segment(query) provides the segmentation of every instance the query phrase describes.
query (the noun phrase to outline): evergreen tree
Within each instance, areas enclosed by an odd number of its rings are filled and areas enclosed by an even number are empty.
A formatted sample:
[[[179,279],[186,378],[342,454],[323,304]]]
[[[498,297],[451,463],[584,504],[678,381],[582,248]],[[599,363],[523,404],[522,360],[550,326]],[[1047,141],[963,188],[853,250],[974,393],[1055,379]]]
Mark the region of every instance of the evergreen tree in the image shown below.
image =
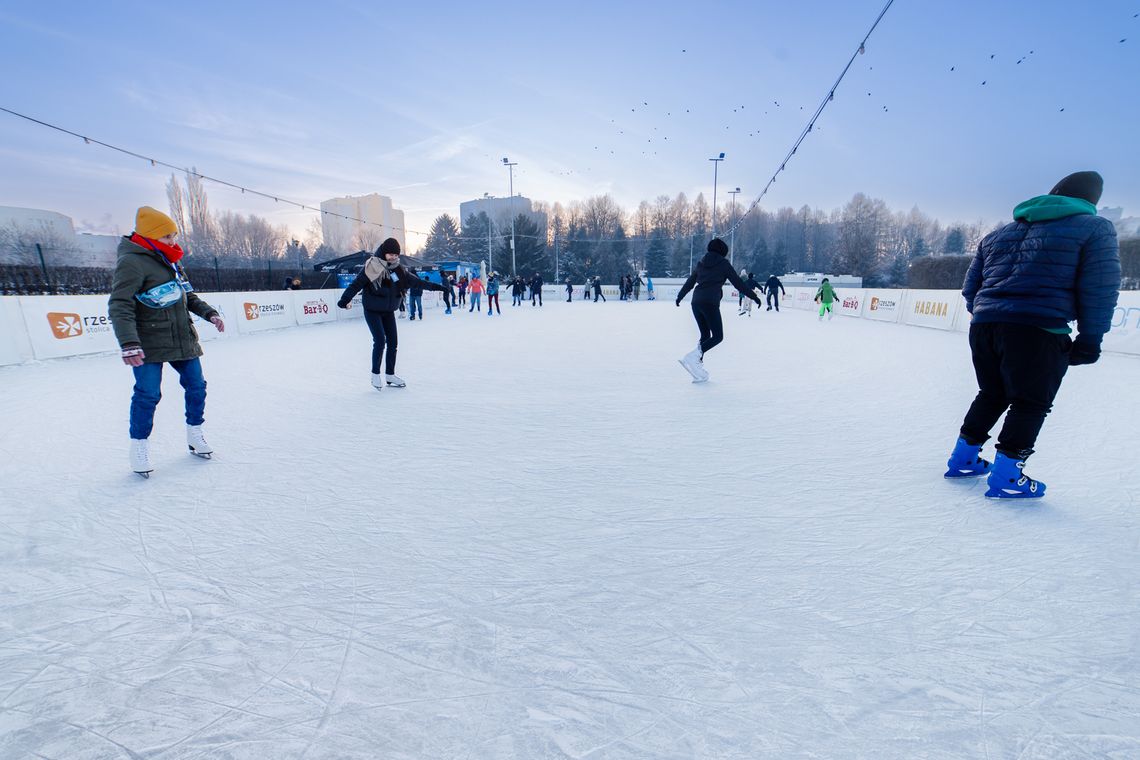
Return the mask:
[[[488,243],[488,232],[492,223],[485,212],[469,215],[463,225],[460,243],[460,256],[462,260],[475,263],[488,260],[489,256]]]
[[[960,227],[954,227],[947,233],[945,243],[944,253],[948,255],[965,255],[966,239],[965,231]]]
[[[529,279],[537,271],[543,275],[544,280],[550,281],[553,277],[553,270],[546,254],[546,244],[537,223],[526,214],[520,214],[516,217],[514,226],[515,240],[514,270],[512,273],[511,233],[509,228],[502,230],[499,241],[499,245],[495,252],[495,269],[501,273],[517,274]]]
[[[665,239],[659,230],[655,230],[650,240],[645,259],[645,268],[650,277],[662,277],[666,275],[667,259],[667,248]]]
[[[456,220],[448,214],[441,214],[434,222],[424,247],[420,254],[426,261],[446,261],[457,260],[461,254],[461,246],[459,226]]]
[[[753,246],[749,260],[749,269],[759,277],[765,277],[773,273],[773,258],[768,248],[766,240],[761,236]]]

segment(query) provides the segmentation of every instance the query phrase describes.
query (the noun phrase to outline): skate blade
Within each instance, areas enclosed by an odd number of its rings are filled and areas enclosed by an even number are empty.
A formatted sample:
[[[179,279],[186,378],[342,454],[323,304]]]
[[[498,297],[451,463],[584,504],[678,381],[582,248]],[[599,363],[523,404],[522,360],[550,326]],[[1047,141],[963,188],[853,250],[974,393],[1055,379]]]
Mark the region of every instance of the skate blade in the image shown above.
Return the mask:
[[[1045,493],[1043,489],[1035,493],[1031,492],[1028,493],[1024,492],[1008,493],[1001,489],[991,489],[986,492],[985,497],[991,499],[999,500],[1012,499],[1038,499],[1043,497]]]
[[[678,362],[693,379],[694,382],[698,382],[698,376],[692,372],[682,359],[677,359]]]
[[[962,472],[958,470],[950,470],[943,474],[945,479],[970,479],[979,477],[990,474],[988,467],[987,469],[975,472]]]
[[[189,452],[193,455],[199,458],[208,460],[212,458],[212,452],[199,452],[189,446]]]
[[[144,479],[149,479],[152,471],[148,471],[142,472],[135,471],[135,474],[139,476]]]

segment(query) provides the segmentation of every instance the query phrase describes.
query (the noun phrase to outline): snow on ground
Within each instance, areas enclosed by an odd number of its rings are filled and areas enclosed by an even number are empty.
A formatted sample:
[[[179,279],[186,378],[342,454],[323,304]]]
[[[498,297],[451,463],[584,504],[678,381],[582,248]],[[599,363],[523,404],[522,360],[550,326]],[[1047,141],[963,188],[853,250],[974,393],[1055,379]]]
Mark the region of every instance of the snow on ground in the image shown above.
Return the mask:
[[[0,757],[7,758],[1129,758],[1140,757],[1140,543],[1136,516],[1138,417],[1133,399],[1140,361],[1118,355],[1070,372],[1028,470],[1050,486],[1044,503],[987,502],[983,483],[944,482],[942,468],[974,390],[965,335],[839,318],[821,325],[805,311],[741,317],[725,302],[727,342],[708,354],[711,383],[694,386],[676,360],[696,339],[688,306],[611,302],[504,307],[502,317],[429,311],[425,322],[400,322],[403,391],[368,387],[369,338],[363,322],[343,322],[207,344],[209,463],[184,451],[180,389],[169,370],[152,440],[157,471],[148,482],[128,472],[126,421],[131,375],[115,355],[0,368]]]

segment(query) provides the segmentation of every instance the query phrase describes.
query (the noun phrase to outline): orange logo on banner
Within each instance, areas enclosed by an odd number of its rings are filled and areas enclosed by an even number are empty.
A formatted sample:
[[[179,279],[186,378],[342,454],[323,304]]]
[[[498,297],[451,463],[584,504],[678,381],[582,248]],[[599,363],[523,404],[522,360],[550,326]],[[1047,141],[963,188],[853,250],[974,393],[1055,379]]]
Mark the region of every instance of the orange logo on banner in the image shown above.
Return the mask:
[[[81,336],[83,333],[83,322],[80,315],[72,313],[64,313],[50,312],[46,315],[52,330],[53,336],[57,339],[64,339]]]
[[[258,304],[246,302],[244,305],[245,318],[248,320],[256,320],[259,316],[259,309]]]
[[[879,299],[878,297],[872,297],[870,308],[871,311],[874,311],[878,309]]]

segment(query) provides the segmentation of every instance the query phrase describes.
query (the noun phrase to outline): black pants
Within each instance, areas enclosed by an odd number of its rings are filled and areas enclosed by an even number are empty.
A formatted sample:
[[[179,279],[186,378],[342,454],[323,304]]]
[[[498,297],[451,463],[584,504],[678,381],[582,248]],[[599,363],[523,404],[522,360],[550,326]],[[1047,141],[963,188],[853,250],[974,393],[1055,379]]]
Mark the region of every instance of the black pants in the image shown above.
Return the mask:
[[[693,302],[692,309],[700,334],[700,344],[703,354],[723,341],[723,325],[718,301],[708,304]]]
[[[598,302],[599,296],[604,303],[606,298],[600,289],[594,291],[594,302]]]
[[[778,293],[774,292],[769,292],[767,295],[767,306],[770,310],[773,306],[773,301],[776,310],[779,311],[779,297]]]
[[[365,320],[373,338],[373,345],[371,370],[373,374],[380,374],[381,358],[385,358],[385,374],[394,374],[395,370],[398,339],[396,318],[392,311],[374,311],[364,310]],[[387,354],[385,357],[385,347],[387,347]]]
[[[961,436],[970,443],[980,445],[989,438],[989,432],[1002,414],[1009,410],[998,438],[997,450],[1009,456],[1022,459],[1032,454],[1037,437],[1067,370],[1072,340],[1066,335],[1057,335],[1032,326],[1004,323],[984,323],[971,326],[969,338],[979,391],[968,412],[961,428]]]
[[[533,307],[535,304],[535,299],[537,298],[538,305],[542,307],[542,295],[541,288],[536,288],[532,293],[531,297],[532,305]]]

